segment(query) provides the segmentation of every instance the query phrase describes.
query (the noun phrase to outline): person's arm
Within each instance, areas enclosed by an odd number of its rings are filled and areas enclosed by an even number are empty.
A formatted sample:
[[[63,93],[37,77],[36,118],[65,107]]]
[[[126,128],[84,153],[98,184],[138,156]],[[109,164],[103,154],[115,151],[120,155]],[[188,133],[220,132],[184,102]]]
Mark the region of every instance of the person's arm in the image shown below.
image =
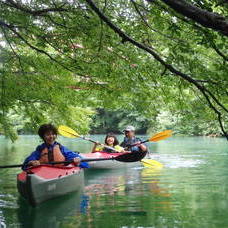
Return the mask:
[[[141,144],[138,146],[142,149],[141,150],[145,152],[146,150],[147,152],[147,146],[143,144]]]
[[[40,149],[39,151],[40,146],[38,146],[35,151],[30,154],[24,161],[23,165],[22,166],[22,170],[23,170],[27,169],[29,165],[33,166],[35,165],[39,165],[40,163],[39,164],[40,155],[40,151],[39,153]]]
[[[77,153],[72,151],[65,147],[61,145],[61,151],[64,156],[67,162],[68,161],[72,161],[70,160],[74,161],[75,164],[79,164],[79,167],[84,168],[89,168],[89,167],[88,163],[84,162],[80,162],[80,161],[82,157]]]
[[[96,152],[97,151],[99,150],[97,148],[99,144],[97,141],[95,144],[94,142],[94,145],[92,149],[92,153]]]
[[[139,145],[138,147],[144,152],[147,151],[147,146],[144,144],[140,144],[142,141],[141,139],[137,138],[139,143]]]
[[[125,152],[124,148],[119,145],[117,145],[113,148],[117,151],[120,152]]]
[[[140,138],[136,138],[136,143],[133,144],[136,146],[131,147],[131,151],[137,151],[139,149],[144,152],[148,151],[147,150],[147,146],[145,144],[141,144],[142,140]]]

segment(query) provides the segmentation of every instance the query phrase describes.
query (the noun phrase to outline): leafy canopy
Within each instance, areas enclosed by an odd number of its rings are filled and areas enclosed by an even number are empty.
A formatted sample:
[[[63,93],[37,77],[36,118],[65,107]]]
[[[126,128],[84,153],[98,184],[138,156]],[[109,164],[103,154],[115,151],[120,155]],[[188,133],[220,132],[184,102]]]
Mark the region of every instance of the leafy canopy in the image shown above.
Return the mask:
[[[15,121],[15,114],[28,129],[31,125],[35,130],[42,122],[50,121],[56,124],[67,124],[78,129],[82,133],[88,132],[91,119],[95,108],[103,108],[115,110],[126,110],[148,119],[148,126],[155,127],[156,117],[165,112],[182,119],[194,120],[211,121],[213,128],[217,130],[217,124],[226,135],[227,125],[228,101],[228,87],[227,70],[228,48],[227,37],[221,28],[213,28],[189,17],[184,4],[177,6],[171,1],[148,1],[138,0],[124,1],[120,0],[108,1],[50,1],[46,0],[26,1],[0,1],[0,26],[1,30],[0,43],[1,54],[0,65],[0,94],[1,98],[0,109],[0,121],[2,132],[14,139]],[[210,1],[206,0],[200,1],[193,0],[185,2],[195,7],[192,11],[202,10],[217,21],[216,15],[220,13],[220,19],[226,26],[227,4],[216,0]]]

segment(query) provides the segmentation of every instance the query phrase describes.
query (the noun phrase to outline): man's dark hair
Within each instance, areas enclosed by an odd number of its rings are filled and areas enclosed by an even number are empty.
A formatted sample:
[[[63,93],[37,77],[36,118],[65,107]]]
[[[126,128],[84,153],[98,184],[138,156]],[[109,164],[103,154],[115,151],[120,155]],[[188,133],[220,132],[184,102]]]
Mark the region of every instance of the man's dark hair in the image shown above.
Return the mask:
[[[50,124],[45,124],[41,125],[38,131],[38,134],[43,140],[44,138],[45,133],[50,132],[50,131],[54,133],[53,134],[57,135],[58,134],[58,130],[57,129],[54,125]]]
[[[112,133],[108,133],[106,136],[105,140],[105,144],[107,144],[107,140],[109,137],[113,137],[114,139],[113,147],[114,146],[119,145],[119,142],[116,136]]]

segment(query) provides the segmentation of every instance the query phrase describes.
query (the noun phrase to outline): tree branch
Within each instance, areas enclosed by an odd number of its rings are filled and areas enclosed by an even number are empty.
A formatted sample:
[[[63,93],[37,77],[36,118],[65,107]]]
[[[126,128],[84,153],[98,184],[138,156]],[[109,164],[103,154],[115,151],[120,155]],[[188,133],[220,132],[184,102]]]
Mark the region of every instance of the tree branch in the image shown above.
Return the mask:
[[[213,41],[210,41],[213,49],[215,50],[217,54],[221,56],[224,60],[224,61],[228,61],[228,56],[227,56],[221,52]]]
[[[50,55],[50,54],[43,50],[38,48],[35,46],[34,46],[28,42],[25,38],[14,29],[14,26],[10,25],[7,24],[1,21],[0,22],[0,26],[6,27],[7,28],[11,31],[27,45],[32,49],[40,53],[45,55],[50,58],[53,62],[55,62],[61,66],[65,69],[71,72],[74,72],[69,68],[67,67],[57,60]]]
[[[20,10],[26,13],[30,14],[34,16],[41,16],[50,12],[56,12],[65,11],[69,11],[66,9],[62,8],[66,3],[64,4],[60,7],[53,8],[49,8],[38,10],[32,10],[28,8],[22,7],[24,6],[18,3],[19,2],[15,2],[12,0],[7,0],[8,3],[3,3],[9,6]],[[8,4],[9,3],[11,4]]]
[[[169,6],[177,12],[189,18],[205,27],[210,28],[219,32],[226,36],[228,36],[228,20],[224,17],[223,16],[216,13],[210,12],[195,6],[189,3],[184,0],[160,0],[163,2],[167,5]],[[148,0],[149,3],[153,0]]]
[[[2,28],[2,32],[4,36],[12,51],[18,60],[20,67],[22,71],[23,73],[24,71],[22,64],[21,59],[20,57],[14,49],[9,39],[8,38],[4,28],[2,26],[1,30]]]
[[[216,114],[220,113],[221,116],[221,114],[214,106],[211,101],[209,97],[210,96],[215,103],[226,112],[228,113],[228,109],[218,101],[218,99],[209,91],[206,88],[191,77],[181,72],[176,69],[171,65],[167,63],[154,51],[141,43],[140,43],[136,41],[126,34],[118,27],[111,22],[108,17],[106,17],[94,3],[92,0],[86,0],[86,1],[90,6],[95,13],[115,32],[116,32],[126,43],[127,41],[131,43],[135,46],[149,53],[159,62],[172,73],[179,76],[183,79],[196,86],[201,93],[203,94],[207,101],[210,107],[214,110]],[[226,132],[224,131],[224,135],[227,136],[227,140],[228,140],[228,136]],[[224,128],[220,129],[224,130]]]
[[[131,0],[132,3],[137,13],[138,14],[145,25],[146,26],[153,31],[159,34],[167,39],[168,39],[175,42],[182,42],[183,44],[187,42],[186,41],[170,36],[163,33],[158,30],[151,27],[146,20],[140,11],[137,4],[134,0]]]

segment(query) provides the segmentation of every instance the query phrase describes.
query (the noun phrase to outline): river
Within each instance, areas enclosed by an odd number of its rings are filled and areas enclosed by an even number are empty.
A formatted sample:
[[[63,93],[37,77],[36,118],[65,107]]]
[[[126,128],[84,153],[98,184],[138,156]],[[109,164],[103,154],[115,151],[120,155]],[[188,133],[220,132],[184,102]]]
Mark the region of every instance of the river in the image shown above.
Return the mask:
[[[32,208],[18,195],[16,184],[16,174],[20,172],[20,168],[0,169],[0,227],[41,227],[45,228],[68,227],[128,228],[144,227],[169,228],[207,228],[228,227],[228,142],[222,138],[192,137],[173,137],[156,143],[150,143],[151,158],[165,165],[163,169],[146,168],[139,164],[132,167],[115,170],[85,171],[85,185],[79,193],[73,193],[44,203],[36,208]],[[19,140],[14,143],[0,136],[0,165],[20,164],[27,155],[41,142],[37,136],[20,136]],[[72,150],[80,151],[81,153],[91,151],[91,143],[77,139],[69,139],[60,137],[58,141]],[[90,136],[96,140],[103,141],[103,136]]]

